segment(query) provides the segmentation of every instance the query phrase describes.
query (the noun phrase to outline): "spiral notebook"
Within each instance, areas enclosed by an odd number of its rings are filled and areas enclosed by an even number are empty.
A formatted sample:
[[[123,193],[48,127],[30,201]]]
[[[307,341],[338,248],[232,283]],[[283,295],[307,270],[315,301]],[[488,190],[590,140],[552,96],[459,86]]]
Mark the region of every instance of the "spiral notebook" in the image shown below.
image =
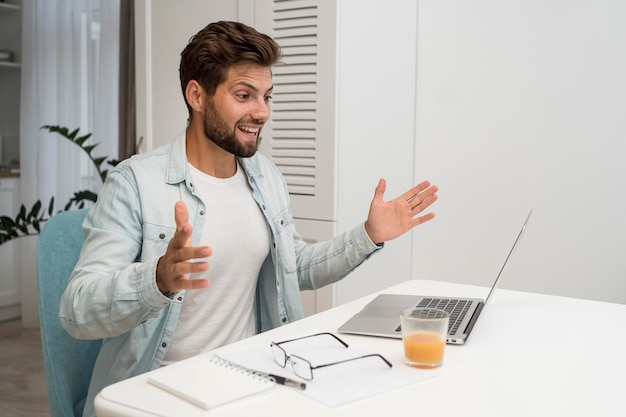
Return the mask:
[[[200,408],[207,410],[229,403],[265,392],[275,386],[275,381],[267,376],[250,370],[215,356],[201,356],[190,360],[181,362],[173,366],[164,367],[149,374],[148,382]]]

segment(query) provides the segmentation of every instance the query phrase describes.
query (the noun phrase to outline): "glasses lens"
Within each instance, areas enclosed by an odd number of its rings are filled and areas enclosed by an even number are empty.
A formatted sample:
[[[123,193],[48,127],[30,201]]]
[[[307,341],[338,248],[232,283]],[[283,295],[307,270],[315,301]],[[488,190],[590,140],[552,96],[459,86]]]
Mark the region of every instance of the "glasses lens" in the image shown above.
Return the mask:
[[[279,366],[284,367],[286,366],[286,355],[284,351],[280,347],[273,343],[272,342],[271,347],[271,348],[273,359]]]
[[[290,360],[294,373],[298,376],[306,380],[313,380],[312,370],[309,362],[303,359],[296,356],[290,356]]]

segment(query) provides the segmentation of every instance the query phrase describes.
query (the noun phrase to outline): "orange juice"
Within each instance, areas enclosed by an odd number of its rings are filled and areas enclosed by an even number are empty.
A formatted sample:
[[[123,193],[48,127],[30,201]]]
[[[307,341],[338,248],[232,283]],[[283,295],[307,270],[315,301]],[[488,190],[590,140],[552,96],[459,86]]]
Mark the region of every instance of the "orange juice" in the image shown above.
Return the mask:
[[[435,333],[423,332],[416,332],[405,335],[403,339],[405,356],[409,364],[418,367],[424,367],[428,368],[441,366],[443,359],[445,344],[445,340],[439,335]]]

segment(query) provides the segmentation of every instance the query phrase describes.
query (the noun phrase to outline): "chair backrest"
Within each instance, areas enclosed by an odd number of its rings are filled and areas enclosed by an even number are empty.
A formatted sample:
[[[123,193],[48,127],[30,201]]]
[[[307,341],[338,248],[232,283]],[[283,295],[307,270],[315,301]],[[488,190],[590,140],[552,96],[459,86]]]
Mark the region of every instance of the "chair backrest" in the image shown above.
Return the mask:
[[[88,341],[74,339],[61,326],[58,316],[60,299],[65,289],[72,271],[78,259],[84,238],[82,224],[88,209],[78,209],[59,213],[54,215],[45,223],[38,240],[37,255],[37,265],[40,327],[42,342],[44,365],[51,417],[81,416],[94,364],[102,343],[100,340]]]

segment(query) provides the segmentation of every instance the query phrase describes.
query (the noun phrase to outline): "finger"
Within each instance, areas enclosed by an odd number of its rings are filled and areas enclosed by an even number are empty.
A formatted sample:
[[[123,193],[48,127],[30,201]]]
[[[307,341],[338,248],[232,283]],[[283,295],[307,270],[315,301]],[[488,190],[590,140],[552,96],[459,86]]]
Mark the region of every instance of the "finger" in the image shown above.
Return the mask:
[[[184,247],[177,250],[176,257],[176,262],[171,264],[170,271],[174,275],[181,275],[206,271],[209,269],[210,264],[204,259],[212,256],[212,249],[207,246],[202,247]]]
[[[201,274],[208,271],[210,267],[209,263],[204,261],[198,262],[190,262],[182,260],[179,262],[172,263],[169,267],[168,282],[167,286],[168,290],[175,292],[188,289],[196,289],[205,288],[210,285],[210,281],[206,278],[199,278],[189,279],[189,274]],[[200,248],[184,248],[178,251],[185,259],[194,258],[205,258],[211,255],[212,251],[210,247],[202,247]],[[159,281],[157,276],[157,282]]]
[[[169,287],[172,292],[178,292],[182,290],[194,289],[207,288],[210,284],[210,280],[207,278],[199,278],[189,279],[186,274],[179,274],[170,281],[170,285]]]
[[[410,203],[418,197],[423,191],[429,189],[427,188],[431,185],[429,181],[423,181],[406,192],[400,197],[405,200],[406,200],[407,203]]]
[[[176,282],[180,290],[195,290],[209,287],[211,283],[209,279],[203,278],[194,279],[190,279],[183,277]]]
[[[438,198],[437,194],[432,193],[422,198],[422,196],[418,197],[419,201],[414,200],[411,204],[411,209],[414,215],[424,210],[434,203]]]
[[[437,195],[438,187],[434,185],[429,185],[426,189],[421,191],[413,197],[409,199],[408,204],[410,205],[411,213],[414,218],[419,213],[423,211],[431,205],[436,201],[438,197]],[[421,185],[425,183],[419,184]]]
[[[435,218],[436,214],[433,212],[426,214],[422,216],[416,217],[412,220],[412,227],[414,227],[429,221]]]
[[[383,197],[386,190],[386,182],[384,178],[381,178],[375,189],[374,198],[374,200],[378,200],[383,201]]]
[[[184,202],[178,201],[175,205],[174,212],[175,222],[178,230],[182,229],[189,221],[189,217],[187,208]]]
[[[429,187],[416,194],[406,201],[411,205],[412,210],[413,209],[418,206],[422,205],[422,204],[433,196],[435,196],[438,190],[438,186],[429,186]]]
[[[176,231],[171,243],[172,246],[176,248],[181,248],[187,246],[191,246],[192,242],[191,238],[192,232],[192,227],[188,224],[189,216],[187,208],[184,202],[180,201],[175,204],[174,211],[174,215],[176,226]]]

